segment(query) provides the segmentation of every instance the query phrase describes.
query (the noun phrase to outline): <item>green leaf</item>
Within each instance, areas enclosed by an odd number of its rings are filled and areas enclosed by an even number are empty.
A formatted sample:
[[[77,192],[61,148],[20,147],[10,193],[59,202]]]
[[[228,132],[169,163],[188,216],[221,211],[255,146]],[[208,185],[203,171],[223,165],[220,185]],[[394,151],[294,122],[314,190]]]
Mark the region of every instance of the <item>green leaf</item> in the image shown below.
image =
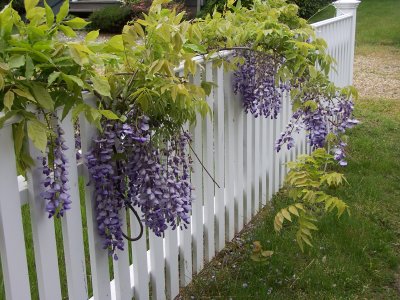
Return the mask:
[[[60,76],[61,72],[55,71],[49,75],[48,80],[48,86],[49,86]]]
[[[109,40],[107,44],[114,49],[121,51],[124,51],[125,49],[122,37],[122,35],[115,35]]]
[[[285,209],[282,209],[281,212],[285,219],[286,219],[291,222],[292,221],[290,213]]]
[[[99,30],[94,30],[96,31],[91,31],[86,35],[85,40],[87,42],[94,41],[98,38],[99,34]]]
[[[33,75],[34,71],[34,67],[35,68],[32,60],[30,56],[28,55],[26,55],[26,59],[25,72],[25,78],[29,80]]]
[[[306,107],[308,107],[312,110],[310,111],[314,111],[318,108],[318,104],[315,101],[311,100],[309,100],[305,102],[304,105]]]
[[[207,51],[207,50],[203,45],[193,44],[184,44],[183,47],[186,50],[191,50],[197,53],[206,53]]]
[[[106,77],[102,76],[97,76],[91,78],[93,85],[94,90],[98,92],[100,95],[104,96],[111,97],[110,91],[111,89],[108,81]]]
[[[271,257],[273,255],[274,251],[270,251],[266,250],[268,251],[262,251],[261,254],[262,256],[267,257]]]
[[[21,121],[20,123],[14,125],[13,128],[14,145],[17,156],[19,156],[19,152],[20,153],[22,148],[25,135],[25,121]]]
[[[49,111],[54,111],[54,104],[53,100],[51,96],[46,88],[38,84],[34,84],[32,87],[32,91],[36,101],[41,107]]]
[[[108,119],[113,120],[119,120],[119,117],[113,112],[109,110],[99,110],[99,111],[102,115]]]
[[[65,74],[63,72],[62,77],[66,82],[69,81],[76,83],[79,87],[83,88],[84,86],[84,82],[78,77],[74,75],[71,75]]]
[[[64,23],[73,29],[81,29],[91,23],[89,22],[88,22],[81,18],[77,17],[70,20],[64,22]]]
[[[5,85],[4,78],[1,73],[0,75],[0,91],[2,91],[3,90]]]
[[[12,90],[12,91],[19,96],[27,99],[33,102],[36,102],[35,98],[32,95],[28,90],[23,90],[19,88],[15,89]]]
[[[43,152],[45,152],[47,145],[47,129],[46,125],[38,121],[28,121],[27,124],[27,130],[29,139],[31,139],[33,143],[36,148]]]
[[[206,95],[210,95],[210,94],[212,90],[213,84],[211,82],[207,82],[203,81],[201,82],[201,86],[204,90],[206,94]]]
[[[25,56],[23,55],[15,55],[11,56],[8,62],[8,64],[10,68],[18,68],[24,65],[25,63]]]
[[[59,28],[67,37],[76,37],[76,32],[72,29],[71,28],[71,27],[63,25],[60,25]]]
[[[292,205],[293,206],[289,206],[289,209],[288,207],[289,212],[293,214],[294,215],[299,216],[299,213],[296,207]]]
[[[56,17],[56,22],[59,23],[68,15],[69,9],[69,1],[67,0],[65,0],[60,9]]]
[[[24,5],[26,12],[29,12],[32,8],[36,7],[39,2],[39,0],[24,0]]]
[[[12,91],[7,91],[4,96],[4,106],[9,109],[10,111],[13,104],[15,95],[14,94]]]
[[[51,8],[47,3],[48,2],[44,1],[45,10],[46,14],[46,21],[48,26],[51,27],[53,25],[54,21],[54,14]]]

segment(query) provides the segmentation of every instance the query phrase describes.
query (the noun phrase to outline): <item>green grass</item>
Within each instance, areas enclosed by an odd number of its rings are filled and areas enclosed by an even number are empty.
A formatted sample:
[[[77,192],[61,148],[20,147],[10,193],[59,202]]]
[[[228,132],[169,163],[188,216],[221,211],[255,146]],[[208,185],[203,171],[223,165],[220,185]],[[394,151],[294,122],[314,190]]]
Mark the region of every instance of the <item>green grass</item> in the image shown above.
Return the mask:
[[[400,47],[400,1],[396,0],[362,0],[358,8],[357,13],[356,42],[356,46],[381,45],[388,45]],[[335,9],[332,5],[328,7],[311,18],[309,22],[312,23],[334,17],[335,13]]]
[[[400,1],[396,0],[362,0],[357,13],[357,32],[356,34],[357,46],[368,45],[391,45],[399,47],[400,45]]]
[[[273,231],[273,221],[274,213],[289,202],[282,194],[276,196],[273,201],[275,210],[270,207],[263,210],[254,222],[254,226],[242,236],[243,242],[232,243],[202,273],[184,293],[184,298],[189,300],[192,295],[197,298],[227,299],[231,296],[235,299],[388,299],[398,299],[399,295],[394,281],[399,262],[400,236],[400,163],[399,155],[400,125],[400,101],[361,101],[357,104],[356,115],[362,122],[358,127],[350,131],[349,156],[349,166],[343,169],[348,181],[349,185],[337,191],[338,195],[345,199],[351,208],[351,216],[345,216],[338,220],[335,215],[326,215],[319,223],[319,231],[315,234],[313,242],[314,246],[301,253],[295,241],[295,228],[286,227],[280,236]],[[254,240],[259,240],[265,250],[273,250],[274,254],[266,264],[250,261],[251,245]]]

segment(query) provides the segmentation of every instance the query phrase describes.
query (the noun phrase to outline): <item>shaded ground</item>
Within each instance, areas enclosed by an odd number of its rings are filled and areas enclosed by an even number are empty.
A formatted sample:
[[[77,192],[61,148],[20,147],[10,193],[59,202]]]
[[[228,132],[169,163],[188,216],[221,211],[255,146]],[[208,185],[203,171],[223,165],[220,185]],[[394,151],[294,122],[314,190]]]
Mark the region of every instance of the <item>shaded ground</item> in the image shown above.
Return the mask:
[[[354,68],[354,81],[353,83],[358,90],[360,98],[365,98],[374,99],[378,98],[391,99],[396,99],[400,100],[400,48],[385,46],[376,47],[370,46],[357,48],[355,59]]]

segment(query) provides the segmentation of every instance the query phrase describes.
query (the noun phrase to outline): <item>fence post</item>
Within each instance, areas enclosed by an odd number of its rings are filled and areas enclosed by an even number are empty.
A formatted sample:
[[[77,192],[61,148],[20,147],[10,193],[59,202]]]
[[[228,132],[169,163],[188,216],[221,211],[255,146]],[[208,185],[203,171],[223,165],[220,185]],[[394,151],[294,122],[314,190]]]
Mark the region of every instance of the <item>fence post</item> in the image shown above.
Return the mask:
[[[346,14],[351,14],[352,16],[351,35],[351,43],[350,60],[349,77],[348,84],[351,85],[353,81],[353,68],[354,58],[355,42],[356,20],[356,16],[357,8],[361,1],[357,0],[338,0],[333,3],[333,4],[336,9],[336,16],[338,16]]]
[[[2,275],[3,273],[2,283],[4,284],[6,299],[12,300],[25,299],[31,299],[30,294],[29,277],[27,264],[21,212],[21,207],[18,188],[13,138],[11,124],[6,124],[0,131],[0,176],[1,174],[0,187],[1,194],[0,199],[0,252],[2,267]]]

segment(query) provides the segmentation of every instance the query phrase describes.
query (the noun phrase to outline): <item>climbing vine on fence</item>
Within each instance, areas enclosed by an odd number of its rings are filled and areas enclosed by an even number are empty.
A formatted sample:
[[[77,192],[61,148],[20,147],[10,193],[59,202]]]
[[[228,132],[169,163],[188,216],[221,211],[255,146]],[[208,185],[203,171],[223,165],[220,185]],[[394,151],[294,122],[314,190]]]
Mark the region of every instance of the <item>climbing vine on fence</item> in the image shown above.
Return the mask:
[[[142,221],[159,236],[169,227],[185,227],[189,219],[192,197],[189,177],[191,161],[189,149],[190,137],[185,129],[188,124],[195,124],[197,114],[203,117],[211,112],[204,98],[212,91],[213,83],[201,79],[200,83],[192,80],[201,67],[194,58],[198,56],[226,69],[235,71],[234,89],[243,95],[244,110],[257,116],[276,118],[280,111],[283,93],[291,93],[294,114],[286,130],[277,142],[277,151],[286,143],[289,149],[293,144],[292,134],[303,126],[308,131],[311,144],[316,148],[326,146],[326,141],[337,142],[335,157],[345,165],[341,134],[344,129],[356,123],[351,117],[352,103],[349,98],[356,93],[353,88],[338,89],[326,78],[333,60],[326,52],[326,42],[317,38],[308,23],[297,16],[297,7],[282,0],[256,1],[250,9],[229,1],[223,13],[215,12],[203,19],[185,20],[184,14],[165,8],[166,0],[155,0],[147,14],[125,26],[122,33],[105,42],[97,42],[98,31],[89,32],[83,41],[67,41],[61,36],[74,37],[76,29],[83,29],[88,22],[80,18],[68,18],[68,0],[63,5],[55,17],[49,6],[38,7],[39,0],[25,0],[26,20],[22,19],[10,4],[0,12],[0,110],[4,113],[0,118],[0,128],[10,118],[19,117],[13,126],[19,172],[24,173],[35,161],[28,154],[28,139],[44,154],[41,158],[45,174],[43,198],[48,201],[47,210],[50,216],[62,216],[71,205],[65,176],[66,160],[62,152],[66,150],[58,123],[66,117],[75,119],[81,114],[100,131],[90,152],[84,155],[95,189],[95,195],[98,229],[110,254],[124,247],[122,225],[119,213],[125,207],[140,207]],[[82,90],[87,90],[96,96],[96,104],[87,104],[82,97]],[[221,50],[233,51],[227,60],[219,55]]]

